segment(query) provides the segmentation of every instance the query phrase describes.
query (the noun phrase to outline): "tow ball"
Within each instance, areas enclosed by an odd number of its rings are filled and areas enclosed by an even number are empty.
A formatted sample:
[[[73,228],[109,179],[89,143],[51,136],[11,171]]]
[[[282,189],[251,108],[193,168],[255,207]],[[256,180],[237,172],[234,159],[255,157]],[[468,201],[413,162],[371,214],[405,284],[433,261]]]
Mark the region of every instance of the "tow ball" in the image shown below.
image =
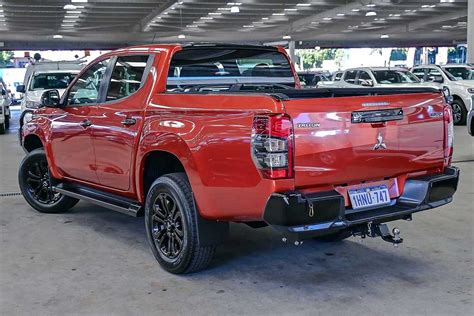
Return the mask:
[[[368,230],[367,235],[371,237],[381,237],[383,240],[391,243],[396,247],[403,242],[403,238],[400,237],[400,229],[396,227],[393,228],[391,234],[387,224],[369,224],[368,226]]]

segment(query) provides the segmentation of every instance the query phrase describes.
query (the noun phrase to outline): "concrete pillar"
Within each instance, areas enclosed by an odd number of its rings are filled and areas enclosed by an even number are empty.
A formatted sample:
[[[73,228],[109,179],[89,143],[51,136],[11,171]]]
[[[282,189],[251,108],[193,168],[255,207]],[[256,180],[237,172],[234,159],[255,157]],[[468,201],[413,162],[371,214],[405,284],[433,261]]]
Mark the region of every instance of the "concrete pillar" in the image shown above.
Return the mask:
[[[468,44],[467,61],[469,63],[474,63],[474,0],[468,0],[468,11],[467,20],[468,18],[467,25],[467,46]]]
[[[288,45],[289,49],[289,52],[290,58],[294,66],[295,65],[296,67],[296,63],[295,46],[295,41],[289,41]]]

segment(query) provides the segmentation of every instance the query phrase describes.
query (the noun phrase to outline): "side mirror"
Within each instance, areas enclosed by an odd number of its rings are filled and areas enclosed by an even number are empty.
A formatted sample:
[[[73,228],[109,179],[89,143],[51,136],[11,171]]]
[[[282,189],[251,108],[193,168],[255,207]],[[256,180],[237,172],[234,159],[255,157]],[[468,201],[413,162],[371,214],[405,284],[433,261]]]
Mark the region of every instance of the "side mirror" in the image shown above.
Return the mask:
[[[16,92],[21,93],[25,93],[26,89],[25,90],[25,85],[20,85],[16,86]]]
[[[59,106],[60,102],[60,95],[58,90],[48,90],[44,92],[43,93],[41,97],[41,106],[49,107],[54,108]]]

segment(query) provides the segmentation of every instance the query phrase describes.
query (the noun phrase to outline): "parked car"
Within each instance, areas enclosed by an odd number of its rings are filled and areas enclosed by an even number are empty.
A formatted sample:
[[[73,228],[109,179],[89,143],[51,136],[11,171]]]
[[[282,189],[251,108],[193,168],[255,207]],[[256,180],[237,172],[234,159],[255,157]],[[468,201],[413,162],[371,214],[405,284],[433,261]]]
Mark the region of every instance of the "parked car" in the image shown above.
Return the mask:
[[[302,89],[283,48],[214,44],[190,44],[185,45],[145,45],[107,53],[92,62],[73,80],[62,97],[57,89],[45,91],[42,96],[42,105],[20,131],[21,143],[26,153],[19,170],[19,186],[26,201],[39,212],[54,213],[67,211],[81,199],[134,216],[144,215],[147,237],[154,255],[163,268],[173,273],[187,273],[205,268],[211,261],[217,245],[227,236],[229,222],[245,223],[252,227],[273,226],[285,241],[299,245],[302,240],[312,238],[329,241],[341,240],[352,235],[377,237],[395,244],[402,242],[398,230],[389,231],[386,222],[403,219],[411,221],[413,213],[450,203],[457,187],[459,170],[451,165],[453,134],[451,110],[439,88]]]
[[[21,110],[24,111],[27,109],[37,109],[41,102],[40,97],[44,91],[50,89],[57,89],[62,94],[70,83],[83,67],[82,61],[64,61],[54,62],[46,61],[33,64],[28,66],[25,75],[24,80],[22,85],[17,85],[16,91],[23,94],[23,98],[21,102]]]
[[[458,80],[474,80],[474,68],[472,65],[468,64],[449,64],[442,66],[442,70],[443,69],[448,72]]]
[[[302,86],[310,88],[311,87],[316,87],[319,82],[324,81],[330,81],[330,79],[328,78],[326,73],[321,71],[307,71],[303,72],[298,72],[298,76]]]
[[[321,82],[318,86],[323,87],[328,86],[342,88],[367,87],[418,87],[422,85],[420,80],[409,71],[403,68],[372,67],[362,67],[356,68],[347,69],[342,75],[341,80],[334,82]],[[432,83],[427,86],[434,86]]]
[[[469,110],[467,121],[468,131],[471,136],[474,136],[474,118],[473,120],[474,114],[474,105],[472,108],[471,106],[470,112]],[[471,104],[474,104],[474,94],[471,98]]]
[[[468,111],[472,108],[472,96],[474,93],[474,81],[468,80],[458,80],[449,72],[441,67],[436,65],[421,65],[412,68],[412,72],[420,79],[425,82],[431,82],[441,87],[445,87],[449,88],[450,92],[453,97],[453,101],[451,105],[453,110],[454,124],[457,125],[466,125],[467,115]]]
[[[10,97],[5,85],[1,79],[0,82],[0,93],[1,91],[0,100],[0,134],[4,134],[5,132],[9,127],[10,117],[11,117],[10,112],[10,108],[9,108],[11,101]]]

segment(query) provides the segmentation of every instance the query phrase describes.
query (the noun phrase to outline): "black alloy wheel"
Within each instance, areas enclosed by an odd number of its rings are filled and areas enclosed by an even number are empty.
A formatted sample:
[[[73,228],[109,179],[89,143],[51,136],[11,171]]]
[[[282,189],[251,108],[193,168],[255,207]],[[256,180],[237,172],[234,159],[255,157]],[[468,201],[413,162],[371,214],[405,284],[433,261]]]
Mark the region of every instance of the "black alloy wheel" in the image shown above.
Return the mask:
[[[152,232],[155,245],[162,255],[164,259],[175,260],[180,254],[184,246],[186,234],[183,223],[183,217],[182,212],[174,198],[169,193],[160,193],[156,198],[153,204],[152,227]]]
[[[45,152],[41,147],[30,152],[29,152],[21,162],[18,175],[19,186],[23,196],[30,206],[42,213],[58,213],[66,211],[75,205],[78,201],[77,199],[63,195],[55,191],[53,187],[53,184]]]
[[[50,175],[46,158],[34,161],[26,166],[26,177],[27,189],[35,200],[42,204],[47,204],[45,205],[53,204],[61,198],[61,194],[54,191],[52,187]]]

